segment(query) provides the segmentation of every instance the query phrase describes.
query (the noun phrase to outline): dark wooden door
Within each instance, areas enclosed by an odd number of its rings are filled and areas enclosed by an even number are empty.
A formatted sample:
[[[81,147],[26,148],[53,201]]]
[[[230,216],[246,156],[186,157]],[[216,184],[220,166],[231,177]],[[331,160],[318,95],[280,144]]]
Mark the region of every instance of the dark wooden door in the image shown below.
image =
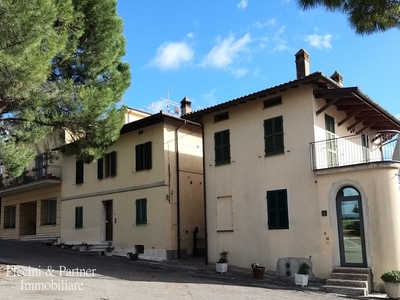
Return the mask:
[[[113,239],[113,201],[111,200],[104,202],[105,212],[105,240],[108,241],[112,241]]]

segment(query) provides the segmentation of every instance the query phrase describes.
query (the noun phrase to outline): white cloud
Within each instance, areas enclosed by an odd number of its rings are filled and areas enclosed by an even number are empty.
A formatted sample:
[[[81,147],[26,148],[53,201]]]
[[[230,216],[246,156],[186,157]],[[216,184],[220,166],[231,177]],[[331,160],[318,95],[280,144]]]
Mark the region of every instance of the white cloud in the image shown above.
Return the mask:
[[[316,34],[308,35],[304,38],[304,41],[307,41],[313,47],[317,47],[315,48],[321,49],[325,48],[325,49],[329,48],[333,48],[332,47],[330,43],[332,36],[331,34],[324,35],[326,36],[319,35],[315,33]]]
[[[201,101],[204,106],[205,107],[199,107],[196,109],[198,109],[215,105],[220,102],[216,95],[217,89],[216,88],[212,88],[210,92],[202,95],[202,101]]]
[[[191,32],[187,34],[186,37],[189,38],[194,38],[194,34]]]
[[[276,33],[273,39],[273,41],[275,44],[273,51],[280,51],[289,50],[289,48],[287,45],[287,41],[281,37],[283,35],[285,30],[285,26],[281,26],[279,30]]]
[[[217,45],[213,47],[213,48],[202,61],[200,65],[204,67],[210,66],[218,69],[222,69],[230,65],[233,61],[233,60],[239,56],[239,53],[247,51],[247,46],[251,41],[250,34],[246,33],[242,38],[236,40],[233,36],[230,36],[221,41],[220,37],[217,41]]]
[[[194,52],[188,44],[184,42],[169,42],[165,43],[158,48],[156,55],[150,63],[150,65],[153,65],[163,70],[178,69],[185,63],[190,62],[193,58]]]
[[[248,69],[244,68],[240,68],[238,69],[233,69],[231,72],[234,77],[239,78],[244,76],[248,73]]]
[[[272,18],[274,19],[266,20],[268,21],[261,23],[262,22],[258,22],[254,23],[255,26],[261,29],[262,28],[266,27],[267,26],[275,25],[276,21],[276,19]]]
[[[248,0],[241,0],[239,4],[236,6],[240,9],[244,9],[246,8],[248,4]]]

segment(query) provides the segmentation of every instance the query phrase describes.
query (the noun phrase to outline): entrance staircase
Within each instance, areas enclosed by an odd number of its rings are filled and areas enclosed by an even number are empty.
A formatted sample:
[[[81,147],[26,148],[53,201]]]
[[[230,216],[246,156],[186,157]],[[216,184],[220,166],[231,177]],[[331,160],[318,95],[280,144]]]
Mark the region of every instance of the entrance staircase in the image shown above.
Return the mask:
[[[372,274],[370,268],[360,268],[340,267],[336,267],[333,271],[329,279],[326,280],[326,284],[322,287],[324,291],[354,296],[367,296],[371,292],[372,284]]]

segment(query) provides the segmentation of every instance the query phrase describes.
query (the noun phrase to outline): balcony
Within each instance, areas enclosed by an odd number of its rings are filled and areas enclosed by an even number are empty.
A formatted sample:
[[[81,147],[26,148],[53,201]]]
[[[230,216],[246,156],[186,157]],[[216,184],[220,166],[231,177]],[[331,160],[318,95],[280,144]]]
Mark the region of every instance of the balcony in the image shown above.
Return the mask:
[[[311,151],[311,165],[313,171],[318,170],[364,164],[384,162],[395,163],[400,163],[400,133],[397,131],[380,131],[376,132],[344,137],[335,138],[317,142],[310,143]]]
[[[31,190],[46,187],[57,184],[61,183],[62,168],[58,165],[45,165],[40,168],[34,168],[29,170],[25,170],[23,174],[17,177],[9,177],[4,174],[0,176],[0,197]]]

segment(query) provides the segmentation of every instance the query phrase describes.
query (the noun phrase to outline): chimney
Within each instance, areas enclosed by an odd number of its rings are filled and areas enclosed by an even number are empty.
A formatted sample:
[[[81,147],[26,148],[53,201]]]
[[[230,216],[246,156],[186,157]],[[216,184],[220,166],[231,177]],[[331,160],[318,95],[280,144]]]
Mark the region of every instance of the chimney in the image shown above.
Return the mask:
[[[296,65],[297,80],[298,79],[299,79],[306,76],[310,74],[310,66],[309,55],[304,49],[300,49],[295,55],[296,61],[295,59]]]
[[[332,74],[330,78],[334,80],[336,82],[342,87],[343,87],[343,77],[340,73],[339,74],[336,70],[333,75]]]
[[[185,115],[191,112],[192,111],[191,106],[191,100],[188,98],[186,97],[185,96],[181,102],[180,101],[181,105],[181,116]]]

